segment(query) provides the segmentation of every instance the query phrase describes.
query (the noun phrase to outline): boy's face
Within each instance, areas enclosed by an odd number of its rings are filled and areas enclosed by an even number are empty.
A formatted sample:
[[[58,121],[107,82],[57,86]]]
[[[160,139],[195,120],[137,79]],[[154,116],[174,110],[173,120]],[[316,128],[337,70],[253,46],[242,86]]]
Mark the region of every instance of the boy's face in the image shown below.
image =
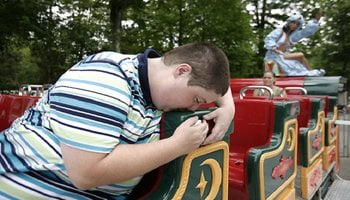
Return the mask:
[[[196,86],[191,86],[183,85],[183,86],[175,88],[174,88],[167,94],[165,94],[161,105],[157,108],[164,111],[179,110],[184,110],[182,109],[193,111],[197,109],[200,105],[214,102],[218,100],[221,96],[221,95],[214,93],[216,92],[206,90],[206,89]]]
[[[218,94],[211,90],[208,90],[198,86],[189,86],[188,83],[191,77],[192,67],[187,64],[178,64],[164,69],[168,71],[163,74],[168,73],[169,77],[161,84],[157,84],[157,89],[151,90],[152,99],[157,109],[164,111],[181,110],[189,110],[193,111],[197,109],[200,105],[215,102],[222,96]]]

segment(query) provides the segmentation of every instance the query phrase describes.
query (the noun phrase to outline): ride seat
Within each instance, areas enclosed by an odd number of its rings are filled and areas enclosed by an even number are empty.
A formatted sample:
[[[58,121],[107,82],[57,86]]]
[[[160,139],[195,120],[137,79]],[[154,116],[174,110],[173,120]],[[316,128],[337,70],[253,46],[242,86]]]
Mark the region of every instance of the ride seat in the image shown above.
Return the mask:
[[[306,96],[294,95],[288,95],[288,96],[284,98],[278,97],[274,98],[274,100],[295,100],[299,101],[300,109],[299,115],[297,117],[298,123],[298,127],[301,128],[305,128],[309,127],[309,121],[311,117],[312,106],[311,103],[311,98]]]
[[[232,79],[230,80],[230,84],[231,92],[233,97],[239,97],[240,91],[243,87],[247,86],[262,85],[263,85],[263,83],[262,78],[243,78],[239,79]],[[253,92],[253,90],[248,90],[246,94],[252,94]]]
[[[32,106],[36,103],[39,98],[37,97],[26,96],[10,95],[0,95],[0,131],[1,131],[9,127],[12,123],[12,122],[23,114],[25,110]]]
[[[266,145],[270,142],[274,128],[274,106],[273,101],[262,99],[252,99],[235,99],[235,103],[236,111],[234,121],[234,133],[230,137],[230,158],[229,165],[230,169],[229,178],[230,189],[233,189],[234,197],[247,192],[247,168],[248,170],[247,162],[249,150],[254,147]]]

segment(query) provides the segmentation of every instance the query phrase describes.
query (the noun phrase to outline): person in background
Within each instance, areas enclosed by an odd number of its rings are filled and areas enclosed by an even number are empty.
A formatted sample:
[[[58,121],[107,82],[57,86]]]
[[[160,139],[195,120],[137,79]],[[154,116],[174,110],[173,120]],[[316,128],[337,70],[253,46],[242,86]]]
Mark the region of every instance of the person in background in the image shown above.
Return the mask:
[[[315,11],[314,19],[308,22],[305,27],[303,27],[304,21],[303,17],[298,14],[293,15],[288,18],[285,24],[282,29],[278,28],[269,33],[264,40],[265,45],[264,46],[267,50],[264,60],[267,62],[273,61],[278,65],[285,75],[290,76],[322,76],[325,74],[325,70],[321,69],[312,69],[308,61],[302,52],[290,52],[291,47],[305,37],[309,37],[319,30],[319,25],[318,23],[321,15]]]
[[[284,89],[279,87],[275,85],[275,74],[271,71],[265,71],[263,77],[263,82],[264,86],[270,87],[273,92],[272,96],[275,97],[286,97],[287,95]],[[255,89],[253,95],[256,96],[269,96],[269,92],[263,89]]]
[[[233,119],[235,109],[229,86],[230,73],[228,59],[221,49],[211,43],[191,43],[173,49],[162,56],[152,49],[147,49],[144,53],[136,55],[127,55],[114,52],[102,52],[89,56],[75,65],[62,75],[34,107],[26,111],[23,116],[14,121],[11,127],[0,133],[0,199],[126,199],[128,195],[139,182],[144,174],[196,149],[200,146],[214,143],[222,139]],[[198,117],[191,117],[178,126],[170,138],[159,139],[159,123],[163,112],[179,109],[196,110],[200,105],[213,102],[219,106],[216,110],[204,116],[205,120],[198,122]],[[214,120],[215,124],[211,134],[207,137],[208,127],[206,120]]]
[[[320,20],[323,14],[322,14],[321,10],[317,8],[318,9],[314,9],[311,14],[311,18],[308,22],[307,20],[305,27],[304,25],[304,28],[299,28],[297,29],[291,34],[290,39],[291,44],[295,44],[301,40],[305,38],[311,37],[314,34],[320,29]]]

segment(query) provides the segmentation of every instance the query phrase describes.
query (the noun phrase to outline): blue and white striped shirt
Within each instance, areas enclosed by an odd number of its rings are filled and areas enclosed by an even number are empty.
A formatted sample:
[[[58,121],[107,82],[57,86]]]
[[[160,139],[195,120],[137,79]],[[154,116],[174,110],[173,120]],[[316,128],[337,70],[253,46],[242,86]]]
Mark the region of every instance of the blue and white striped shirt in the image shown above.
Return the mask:
[[[130,192],[135,185],[140,181],[141,176],[125,182],[100,187],[85,191],[81,191],[74,187],[66,173],[60,148],[61,142],[72,147],[92,152],[109,153],[119,144],[148,143],[159,139],[159,122],[161,118],[161,112],[154,107],[151,100],[147,76],[147,57],[160,57],[153,49],[147,49],[144,54],[134,55],[126,55],[113,52],[103,52],[88,57],[75,65],[59,78],[55,84],[39,102],[14,122],[10,128],[0,133],[0,197],[12,199],[61,199],[103,199],[118,198]]]

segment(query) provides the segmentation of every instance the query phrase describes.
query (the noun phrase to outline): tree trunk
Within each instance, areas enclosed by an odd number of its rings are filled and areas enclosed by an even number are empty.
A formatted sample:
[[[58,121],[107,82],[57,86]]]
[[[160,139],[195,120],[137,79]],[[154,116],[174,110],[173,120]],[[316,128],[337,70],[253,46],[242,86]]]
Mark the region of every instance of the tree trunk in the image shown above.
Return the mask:
[[[114,52],[115,51],[120,52],[120,48],[121,30],[122,13],[125,8],[126,8],[128,4],[129,4],[134,0],[111,0],[109,1],[110,11],[111,33],[111,40]]]

